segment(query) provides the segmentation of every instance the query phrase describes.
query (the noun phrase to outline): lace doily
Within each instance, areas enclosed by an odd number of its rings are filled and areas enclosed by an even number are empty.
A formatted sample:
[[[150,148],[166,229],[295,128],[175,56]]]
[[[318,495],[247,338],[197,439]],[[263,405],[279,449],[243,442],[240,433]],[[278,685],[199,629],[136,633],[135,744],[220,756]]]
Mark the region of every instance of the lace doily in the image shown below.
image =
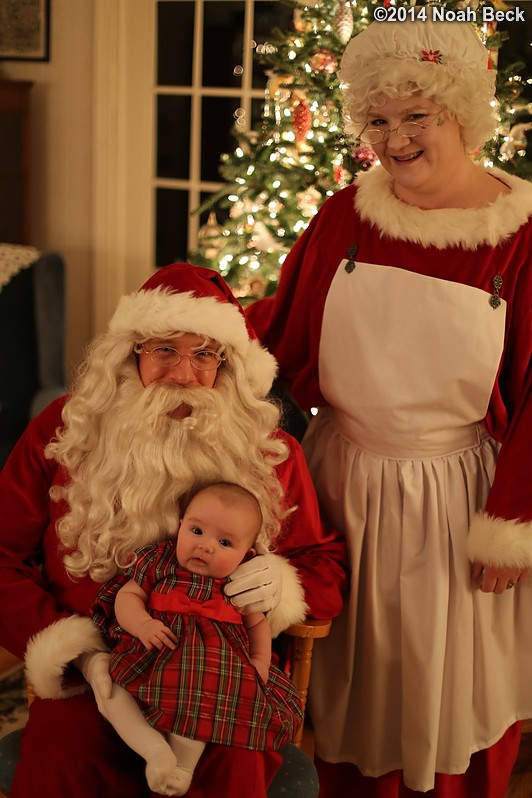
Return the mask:
[[[18,245],[0,243],[0,290],[9,283],[11,279],[23,269],[28,267],[40,257],[40,252],[33,247]]]

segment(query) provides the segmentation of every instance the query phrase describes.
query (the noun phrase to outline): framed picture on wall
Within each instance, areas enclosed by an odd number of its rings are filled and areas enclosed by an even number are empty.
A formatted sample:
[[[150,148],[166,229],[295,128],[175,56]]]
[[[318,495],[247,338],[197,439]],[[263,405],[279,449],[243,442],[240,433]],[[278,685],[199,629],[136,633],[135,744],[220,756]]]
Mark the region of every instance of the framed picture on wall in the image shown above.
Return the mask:
[[[37,61],[49,61],[50,24],[50,0],[0,0],[0,60]]]

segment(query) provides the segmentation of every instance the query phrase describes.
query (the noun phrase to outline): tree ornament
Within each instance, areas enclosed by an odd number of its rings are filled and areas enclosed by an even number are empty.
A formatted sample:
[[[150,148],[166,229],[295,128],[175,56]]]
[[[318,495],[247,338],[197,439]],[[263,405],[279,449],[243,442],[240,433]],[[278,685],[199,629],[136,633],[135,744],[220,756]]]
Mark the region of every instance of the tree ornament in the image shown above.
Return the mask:
[[[343,167],[341,164],[337,164],[334,169],[334,178],[335,182],[341,185],[344,183],[343,175],[344,169],[343,171]]]
[[[296,105],[293,111],[293,127],[297,143],[298,142],[303,142],[311,129],[312,115],[309,107],[305,100],[300,100]]]
[[[242,301],[244,305],[248,304],[250,300],[261,298],[265,295],[266,287],[267,283],[265,278],[259,272],[252,268],[246,268],[241,271],[238,278],[238,284],[232,290],[233,295]]]
[[[293,18],[294,26],[295,30],[299,32],[310,32],[312,29],[312,23],[307,19],[303,15],[302,9],[295,8]]]
[[[294,75],[280,74],[268,70],[267,74],[269,78],[267,86],[269,92],[276,102],[284,103],[288,101],[291,93],[289,88],[287,88],[288,84],[292,83],[294,79]]]
[[[312,68],[314,72],[323,72],[330,75],[337,71],[338,61],[335,55],[329,50],[320,49],[316,51],[316,53],[310,57],[309,62],[310,67]]]
[[[270,214],[275,214],[275,215],[279,214],[282,210],[284,206],[282,202],[277,199],[272,199],[267,203],[267,207]]]
[[[499,47],[493,47],[488,49],[489,69],[497,70],[498,67]],[[497,22],[487,22],[483,28],[483,40],[485,41],[497,35]]]
[[[334,18],[334,29],[338,37],[343,44],[347,44],[351,38],[353,31],[354,24],[353,19],[353,15],[350,6],[347,5],[346,0],[341,0],[335,13]]]
[[[361,145],[354,150],[353,155],[354,160],[362,169],[367,170],[376,162],[377,158],[376,154],[369,146]]]
[[[254,248],[259,251],[272,251],[279,248],[279,244],[273,237],[262,221],[258,221],[255,225],[252,236],[246,247],[250,249]]]
[[[527,132],[532,130],[532,122],[520,123],[512,126],[506,139],[500,147],[500,160],[505,161],[512,160],[516,154],[522,157],[526,154],[527,144]]]
[[[245,202],[240,199],[234,202],[233,202],[230,208],[229,214],[232,219],[238,219],[246,210]]]
[[[244,219],[243,224],[243,229],[244,233],[248,234],[252,234],[255,228],[256,222],[255,216],[249,212]]]
[[[307,190],[297,193],[298,206],[303,216],[309,218],[316,214],[319,201],[322,199],[322,195],[315,188],[311,186]]]
[[[213,210],[209,215],[207,222],[198,229],[198,248],[205,257],[212,260],[216,259],[223,245],[223,232],[224,228],[218,224],[216,215]]]

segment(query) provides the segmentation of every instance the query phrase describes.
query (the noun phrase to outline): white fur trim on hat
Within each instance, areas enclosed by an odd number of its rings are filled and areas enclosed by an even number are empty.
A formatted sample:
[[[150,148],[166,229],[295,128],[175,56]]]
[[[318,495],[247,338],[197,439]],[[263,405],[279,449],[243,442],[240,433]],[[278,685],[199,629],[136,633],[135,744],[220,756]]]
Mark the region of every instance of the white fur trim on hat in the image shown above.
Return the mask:
[[[486,170],[511,189],[510,193],[499,195],[495,201],[485,207],[465,209],[457,208],[435,209],[422,209],[399,200],[393,193],[391,175],[381,166],[376,166],[367,172],[358,176],[355,206],[363,219],[372,223],[383,233],[391,237],[441,249],[454,246],[471,251],[482,245],[496,246],[518,230],[532,215],[532,186],[529,182],[495,168]]]
[[[26,677],[33,687],[36,695],[42,698],[66,698],[74,691],[64,690],[62,682],[63,673],[69,663],[81,654],[96,651],[106,651],[107,648],[101,635],[94,623],[87,617],[75,615],[60,619],[30,638],[25,655],[25,663]],[[74,692],[80,692],[78,687]]]
[[[477,561],[485,565],[512,568],[532,568],[532,522],[523,522],[492,517],[485,513],[479,513],[472,520],[467,544],[468,556],[472,562]]]
[[[229,346],[240,355],[251,387],[256,395],[265,396],[270,389],[277,372],[277,363],[273,355],[260,345],[256,339],[250,339],[244,316],[236,306],[228,302],[221,302],[212,296],[197,297],[193,292],[176,293],[160,286],[151,290],[141,290],[121,298],[109,326],[109,333],[130,336],[138,339],[167,335],[173,332],[188,332],[212,338],[225,346]]]
[[[300,622],[305,619],[308,608],[305,599],[303,589],[298,571],[288,560],[278,555],[268,555],[277,557],[277,561],[281,571],[281,600],[278,606],[267,614],[273,637],[278,635],[291,624]]]
[[[160,286],[152,290],[141,290],[122,297],[110,322],[109,329],[111,333],[133,333],[139,337],[149,337],[180,331],[194,333],[210,337],[241,351],[247,344],[249,337],[244,319],[236,306],[227,302],[221,302],[212,296],[197,297],[192,291],[178,293]]]

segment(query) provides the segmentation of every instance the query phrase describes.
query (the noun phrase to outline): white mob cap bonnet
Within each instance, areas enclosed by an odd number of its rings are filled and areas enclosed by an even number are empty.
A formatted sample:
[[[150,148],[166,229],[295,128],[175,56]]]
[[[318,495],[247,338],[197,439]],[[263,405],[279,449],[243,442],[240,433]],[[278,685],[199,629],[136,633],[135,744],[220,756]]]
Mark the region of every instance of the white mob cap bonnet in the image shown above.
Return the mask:
[[[397,22],[373,22],[350,41],[346,48],[341,61],[341,70],[348,72],[367,61],[386,57],[415,59],[416,61],[442,65],[445,69],[456,67],[462,69],[466,67],[482,71],[491,70],[491,61],[489,53],[469,22],[439,22],[428,20]]]

